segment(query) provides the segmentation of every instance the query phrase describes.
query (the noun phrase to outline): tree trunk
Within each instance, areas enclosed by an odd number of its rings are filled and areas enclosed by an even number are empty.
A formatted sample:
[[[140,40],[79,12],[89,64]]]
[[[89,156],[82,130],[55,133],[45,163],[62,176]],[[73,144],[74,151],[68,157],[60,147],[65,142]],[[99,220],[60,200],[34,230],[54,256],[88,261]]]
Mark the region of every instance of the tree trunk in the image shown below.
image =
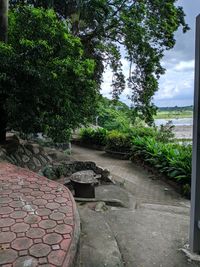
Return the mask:
[[[3,109],[3,105],[1,103],[0,110],[0,143],[4,143],[6,140],[6,135],[7,119],[7,114],[4,108]]]
[[[0,0],[0,41],[7,43],[8,29],[8,0]],[[0,143],[2,143],[6,141],[6,136],[7,118],[7,113],[4,107],[5,100],[3,96],[3,95],[0,94]]]
[[[0,41],[7,42],[8,25],[8,0],[0,0]]]

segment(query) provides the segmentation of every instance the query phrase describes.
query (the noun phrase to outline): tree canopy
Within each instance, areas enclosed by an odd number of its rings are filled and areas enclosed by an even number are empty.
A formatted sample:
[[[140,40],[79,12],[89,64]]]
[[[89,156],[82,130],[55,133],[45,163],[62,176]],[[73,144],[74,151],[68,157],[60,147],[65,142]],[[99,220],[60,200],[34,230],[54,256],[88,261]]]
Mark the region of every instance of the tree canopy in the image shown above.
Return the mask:
[[[96,95],[96,84],[93,78],[95,63],[92,59],[85,57],[84,51],[80,39],[70,34],[67,22],[59,19],[53,10],[47,10],[27,6],[13,9],[9,14],[9,21],[8,44],[0,42],[0,92],[1,104],[6,112],[8,125],[12,128],[27,133],[44,132],[58,142],[62,142],[68,139],[70,131],[83,123],[86,118],[90,117],[93,113]]]
[[[85,52],[89,58],[94,59],[96,63],[95,68],[95,78],[100,86],[102,79],[102,74],[106,65],[109,64],[113,71],[112,83],[113,87],[113,97],[117,98],[125,87],[125,80],[122,69],[121,56],[120,49],[125,49],[125,56],[130,63],[130,74],[127,82],[132,91],[131,98],[134,104],[136,112],[140,113],[146,121],[152,122],[152,117],[155,111],[155,107],[152,103],[152,98],[158,88],[158,79],[165,71],[161,64],[161,60],[164,54],[164,51],[173,48],[175,43],[174,32],[181,26],[184,32],[188,30],[188,26],[185,22],[183,9],[176,5],[177,0],[77,0],[39,0],[10,0],[11,7],[17,4],[29,4],[46,8],[52,7],[57,13],[60,18],[66,18],[70,23],[70,29],[72,34],[79,37],[84,47]]]

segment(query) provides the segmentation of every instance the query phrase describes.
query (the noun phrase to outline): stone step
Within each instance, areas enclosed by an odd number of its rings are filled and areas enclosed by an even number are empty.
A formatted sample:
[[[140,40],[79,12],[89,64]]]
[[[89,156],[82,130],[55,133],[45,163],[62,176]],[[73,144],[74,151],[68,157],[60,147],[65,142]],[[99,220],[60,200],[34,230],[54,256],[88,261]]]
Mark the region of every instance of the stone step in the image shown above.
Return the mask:
[[[81,219],[81,230],[80,247],[75,267],[118,267],[122,267],[124,266],[121,254],[117,243],[114,235],[111,229],[105,220],[103,215],[99,212],[92,210],[86,206],[79,206],[79,211]]]

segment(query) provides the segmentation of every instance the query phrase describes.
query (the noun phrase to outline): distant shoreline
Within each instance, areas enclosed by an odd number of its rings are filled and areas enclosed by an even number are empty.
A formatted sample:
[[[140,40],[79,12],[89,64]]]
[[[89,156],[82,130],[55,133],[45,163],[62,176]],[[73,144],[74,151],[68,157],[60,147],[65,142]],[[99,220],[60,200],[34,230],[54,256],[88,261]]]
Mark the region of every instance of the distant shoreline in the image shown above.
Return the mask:
[[[154,118],[155,119],[165,119],[169,120],[171,119],[188,118],[192,118],[193,116],[193,106],[186,106],[184,107],[166,107],[158,108],[157,113]]]

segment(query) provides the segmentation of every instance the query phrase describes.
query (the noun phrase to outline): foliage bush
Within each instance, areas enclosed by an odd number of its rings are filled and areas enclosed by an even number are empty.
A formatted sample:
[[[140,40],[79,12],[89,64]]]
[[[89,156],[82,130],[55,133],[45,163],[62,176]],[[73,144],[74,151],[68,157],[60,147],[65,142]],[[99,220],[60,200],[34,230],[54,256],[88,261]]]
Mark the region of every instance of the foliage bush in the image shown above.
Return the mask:
[[[130,129],[130,133],[129,133],[133,138],[138,137],[156,137],[157,135],[157,130],[156,128],[148,127],[133,127]]]
[[[105,146],[106,144],[107,134],[107,130],[103,128],[95,128],[89,127],[87,128],[82,128],[80,131],[80,139],[87,144],[92,144],[100,146]]]
[[[137,137],[132,140],[132,157],[140,158],[140,159],[154,167],[160,172],[166,175],[170,178],[174,180],[183,185],[190,184],[191,180],[191,169],[192,151],[192,147],[189,145],[185,146],[173,143],[166,143],[158,142],[155,138],[145,137]]]
[[[80,39],[70,34],[68,22],[63,19],[59,19],[57,14],[52,9],[46,10],[29,6],[19,7],[9,12],[9,21],[8,44],[0,43],[0,104],[6,112],[8,126],[13,129],[27,134],[30,133],[44,132],[56,142],[65,142],[69,139],[70,131],[86,121],[86,119],[92,116],[94,112],[97,89],[94,79],[94,71],[95,65],[94,61],[85,57],[84,51]]]
[[[156,139],[157,141],[166,143],[171,142],[174,140],[174,134],[173,132],[174,126],[170,121],[165,125],[161,125],[159,129],[156,127],[134,127],[130,128],[129,133],[133,138],[138,137],[152,137]]]
[[[109,150],[117,152],[128,152],[129,154],[131,147],[131,139],[130,135],[118,132],[119,131],[112,131],[108,134],[107,139],[106,150]]]
[[[158,141],[163,142],[170,142],[174,140],[175,135],[173,131],[174,127],[175,127],[172,123],[172,121],[168,121],[165,125],[161,125],[159,131],[158,129],[157,139]]]

